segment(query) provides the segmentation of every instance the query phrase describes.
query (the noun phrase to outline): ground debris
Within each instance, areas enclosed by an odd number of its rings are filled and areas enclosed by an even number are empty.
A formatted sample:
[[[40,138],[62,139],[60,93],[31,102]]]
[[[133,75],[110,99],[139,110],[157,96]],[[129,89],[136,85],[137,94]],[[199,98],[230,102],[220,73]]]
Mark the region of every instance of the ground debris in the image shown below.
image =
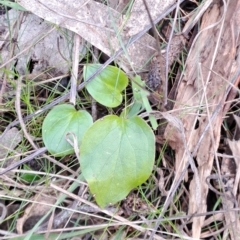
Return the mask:
[[[200,213],[206,212],[206,202],[208,191],[208,187],[205,180],[211,173],[214,157],[214,153],[217,149],[219,144],[221,126],[223,119],[223,112],[224,102],[227,97],[227,89],[230,87],[228,81],[232,80],[232,76],[238,72],[231,67],[235,66],[235,62],[239,54],[237,46],[239,46],[239,31],[234,31],[239,25],[239,14],[240,6],[238,1],[230,1],[225,13],[226,13],[223,24],[223,28],[221,28],[221,21],[224,8],[217,0],[206,12],[203,17],[201,27],[202,32],[198,36],[190,51],[186,64],[185,71],[180,83],[174,109],[176,111],[187,106],[189,111],[181,111],[181,119],[185,130],[186,142],[188,143],[187,150],[183,145],[182,137],[177,131],[173,131],[174,126],[168,125],[164,136],[169,139],[170,146],[175,150],[176,158],[176,162],[175,167],[178,172],[175,178],[179,178],[188,161],[186,150],[192,153],[198,165],[198,173],[201,184],[201,189],[196,188],[196,175],[190,185],[189,214]],[[192,233],[194,238],[200,238],[201,231],[204,217],[193,218]],[[196,203],[196,196],[200,193],[201,197],[199,207]]]

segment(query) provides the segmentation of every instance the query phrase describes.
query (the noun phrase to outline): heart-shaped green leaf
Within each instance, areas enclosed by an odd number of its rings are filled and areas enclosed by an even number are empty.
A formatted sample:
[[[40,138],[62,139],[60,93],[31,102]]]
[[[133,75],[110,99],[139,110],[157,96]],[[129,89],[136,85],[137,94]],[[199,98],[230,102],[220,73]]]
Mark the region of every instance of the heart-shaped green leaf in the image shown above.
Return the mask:
[[[109,204],[113,204],[125,198],[130,191],[147,180],[152,171],[155,155],[155,140],[154,135],[151,129],[144,120],[136,116],[130,119],[121,118],[114,115],[109,115],[95,122],[85,133],[80,148],[80,161],[82,173],[89,185],[91,192],[95,197],[98,204],[102,207],[104,207]]]
[[[105,106],[110,107],[115,107],[119,106],[122,102],[123,97],[122,96],[121,92],[127,87],[128,83],[128,79],[126,75],[123,71],[116,67],[112,66],[107,66],[104,70],[91,81],[86,85],[86,87],[91,96],[98,102]],[[99,64],[88,64],[84,66],[83,74],[85,82],[101,65]]]
[[[83,135],[88,128],[92,125],[93,121],[91,116],[88,112],[83,110],[77,111],[73,105],[67,104],[63,104],[55,107],[50,111],[44,120],[42,130],[43,141],[48,151],[55,156],[64,156],[73,153],[74,151],[73,147],[67,142],[66,137],[66,133],[73,133],[80,144]]]

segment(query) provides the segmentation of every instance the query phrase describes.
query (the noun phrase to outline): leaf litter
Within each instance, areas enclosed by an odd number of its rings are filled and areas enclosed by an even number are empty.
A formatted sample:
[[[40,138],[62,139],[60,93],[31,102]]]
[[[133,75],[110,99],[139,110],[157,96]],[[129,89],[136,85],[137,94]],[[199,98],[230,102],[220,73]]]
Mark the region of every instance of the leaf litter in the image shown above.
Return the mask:
[[[174,76],[180,76],[176,92],[173,109],[160,113],[155,100],[155,115],[159,118],[164,118],[167,123],[167,128],[158,129],[164,142],[157,147],[158,158],[155,163],[158,172],[153,171],[148,183],[133,191],[122,204],[125,219],[132,219],[132,227],[127,227],[122,223],[125,239],[139,239],[194,238],[208,238],[217,233],[228,239],[237,239],[239,227],[238,212],[235,208],[239,205],[239,119],[238,114],[239,52],[239,15],[240,7],[238,1],[230,1],[227,5],[216,2],[207,1],[202,5],[198,3],[199,14],[188,18],[183,31],[185,34],[191,30],[187,57],[182,54],[178,61],[186,61],[182,65],[175,63],[171,70],[171,80],[177,81]],[[7,66],[9,71],[15,70],[19,75],[28,75],[27,63],[32,63],[31,72],[38,75],[48,72],[46,79],[53,78],[63,74],[67,74],[71,65],[71,31],[78,33],[82,38],[81,56],[86,56],[87,51],[92,51],[86,45],[85,41],[109,56],[122,46],[119,39],[124,41],[143,30],[149,23],[146,12],[140,0],[131,5],[132,1],[120,1],[112,8],[100,2],[90,1],[85,2],[53,1],[47,5],[41,1],[33,1],[19,0],[20,5],[33,13],[27,15],[21,25],[17,42],[19,48],[14,51],[15,60],[9,57],[10,45],[1,42],[1,67],[5,67],[5,71],[1,71],[1,80],[6,74],[6,62],[10,62],[11,66]],[[145,34],[120,57],[116,61],[121,68],[127,72],[148,70],[147,64],[155,52],[157,41],[149,34]],[[111,223],[110,219],[99,220],[103,214],[100,209],[92,214],[88,210],[80,214],[86,223],[81,222],[81,218],[77,217],[75,221],[79,222],[79,226],[97,226],[104,223]],[[29,216],[30,200],[38,195],[32,190],[28,205],[21,207],[22,213],[18,213],[18,224],[16,228],[4,227],[8,234],[19,229],[18,233],[22,233],[23,223],[29,218],[38,215],[33,210]],[[121,229],[116,222],[113,226],[108,226],[108,234],[103,235],[104,229],[85,234],[86,240],[103,237],[111,239],[120,234]],[[1,140],[5,150],[1,150],[1,159],[5,160],[9,151],[13,151],[22,141],[22,137],[8,144],[8,130]],[[148,4],[153,19],[170,7],[174,0],[163,6],[162,1],[156,1]],[[38,203],[34,206],[43,216],[44,203],[55,204],[48,197],[38,198]],[[63,160],[68,166],[79,172],[74,156]],[[5,206],[20,203],[2,194],[1,201]],[[21,180],[11,173],[10,183],[4,187],[12,188],[16,182]],[[39,98],[45,98],[48,90],[41,88],[35,89]],[[14,10],[8,10],[11,27],[18,13]],[[132,212],[129,206],[137,206],[141,204],[146,211]],[[5,111],[2,115],[2,131],[4,131],[8,117]],[[94,200],[86,189],[81,195],[92,203]],[[9,79],[14,93],[15,72],[11,72]],[[1,25],[1,37],[7,36],[9,29],[5,25],[4,29]],[[61,31],[54,29],[47,21],[62,26]],[[142,223],[147,224],[149,231],[138,231]],[[175,171],[170,181],[165,180],[170,170]],[[70,206],[73,199],[69,198],[62,203],[66,206]],[[36,43],[48,30],[52,32]],[[1,15],[1,23],[6,22],[6,15]],[[14,212],[7,217],[14,220]],[[121,35],[116,35],[115,29],[119,29]],[[161,158],[169,159],[163,165]],[[64,171],[58,176],[64,176],[68,171]],[[7,181],[1,178],[3,187]],[[194,24],[200,21],[199,29]],[[217,206],[217,197],[222,200]],[[71,182],[65,182],[65,189]],[[181,67],[182,73],[176,74]],[[9,95],[4,102],[10,101]],[[41,108],[41,101],[36,104]],[[186,1],[190,7],[195,6]],[[160,4],[162,8],[154,7]],[[71,176],[67,175],[72,182]],[[168,220],[164,222],[163,217]]]

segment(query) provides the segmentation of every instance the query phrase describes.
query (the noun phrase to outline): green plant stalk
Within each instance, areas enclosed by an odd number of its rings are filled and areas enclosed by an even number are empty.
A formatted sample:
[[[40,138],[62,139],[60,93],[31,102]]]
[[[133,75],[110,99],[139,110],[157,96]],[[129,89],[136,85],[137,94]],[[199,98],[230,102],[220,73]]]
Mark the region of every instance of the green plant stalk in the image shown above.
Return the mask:
[[[144,108],[145,108],[148,113],[151,113],[152,111],[152,109],[149,103],[146,93],[142,90],[141,89],[141,94]],[[149,114],[149,118],[151,125],[154,130],[156,130],[158,126],[156,119],[154,116]]]
[[[144,88],[145,83],[141,80],[140,76],[137,75],[133,80],[132,83],[133,95],[134,99],[138,104],[137,106],[133,105],[132,108],[138,107],[140,111],[141,108],[145,108],[145,110],[149,113],[153,112],[150,104],[148,98],[147,99],[148,94]],[[157,129],[158,125],[155,117],[151,115],[149,115],[149,119],[152,127],[155,131]],[[139,104],[140,102],[142,106],[140,108]]]

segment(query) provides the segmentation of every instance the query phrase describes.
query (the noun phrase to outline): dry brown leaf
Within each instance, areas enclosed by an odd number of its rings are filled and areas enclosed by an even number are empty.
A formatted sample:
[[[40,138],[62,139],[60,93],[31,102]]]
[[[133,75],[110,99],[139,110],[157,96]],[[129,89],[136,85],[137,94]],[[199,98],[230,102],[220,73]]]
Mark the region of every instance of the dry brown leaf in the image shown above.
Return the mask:
[[[12,128],[5,133],[4,134],[3,136],[0,136],[0,158],[2,162],[7,156],[10,153],[15,149],[22,140],[22,134],[16,127]]]
[[[124,31],[127,37],[129,37],[133,36],[145,28],[150,23],[149,18],[147,12],[143,3],[143,1],[134,1],[134,2],[133,6],[131,10],[131,14],[129,18],[128,19],[126,15],[124,18],[124,22],[126,18],[126,23],[124,27]],[[174,4],[177,1],[173,0],[147,0],[146,2],[148,7],[151,14],[152,19],[154,19],[161,13],[170,6]]]
[[[120,13],[124,14],[127,10],[130,3],[131,5],[131,0],[110,0],[112,1],[107,1],[107,3],[109,7],[114,9]],[[102,2],[104,1],[100,0],[96,0],[96,1],[101,3]]]
[[[188,160],[184,154],[185,150],[193,152],[198,164],[198,173],[201,185],[201,192],[200,207],[196,203],[196,191],[198,191],[196,185],[196,174],[190,185],[189,214],[202,213],[207,211],[206,200],[208,192],[208,187],[205,181],[211,172],[214,156],[219,144],[223,107],[227,89],[232,75],[232,66],[236,60],[238,55],[237,49],[232,45],[233,41],[238,47],[240,39],[239,36],[239,31],[233,32],[239,25],[239,1],[230,1],[227,9],[226,16],[224,20],[223,29],[221,29],[221,22],[224,6],[217,1],[208,10],[204,15],[202,21],[201,30],[211,27],[210,29],[202,31],[193,46],[188,58],[182,80],[179,86],[176,102],[174,110],[186,108],[186,110],[181,110],[181,118],[184,128],[187,145],[187,150],[184,146],[181,136],[173,125],[169,124],[165,132],[165,137],[169,139],[169,143],[175,151],[176,161],[176,168],[181,173]],[[193,218],[192,233],[192,237],[199,238],[204,221],[204,217]],[[211,128],[208,127],[209,121],[211,122]],[[211,120],[210,120],[211,116],[216,116]],[[184,164],[180,167],[182,160]],[[200,145],[197,144],[200,139]],[[232,23],[233,27],[229,27]],[[217,51],[215,56],[216,47]]]
[[[167,196],[169,193],[170,192],[165,189],[166,185],[165,187],[166,184],[165,181],[164,174],[163,170],[161,168],[157,168],[157,172],[159,176],[158,183],[158,188],[161,193],[161,196]]]
[[[65,29],[62,29],[62,32],[57,29],[53,29],[51,33],[50,33],[36,44],[34,45],[35,41],[36,42],[53,27],[48,23],[44,21],[36,15],[32,14],[27,14],[24,19],[24,20],[20,26],[19,34],[17,42],[16,54],[26,49],[33,44],[29,51],[25,53],[20,55],[16,64],[16,69],[20,75],[25,75],[28,71],[26,68],[30,60],[33,62],[33,68],[32,73],[36,74],[55,69],[55,72],[65,74],[69,72],[69,64],[71,61],[71,50],[72,39],[73,33]],[[9,23],[12,27],[19,14],[19,11],[9,10],[7,14],[0,16],[0,21],[3,25],[5,31],[3,31],[8,33]],[[9,49],[7,44],[3,50],[3,57],[0,61],[0,64],[4,63],[9,57]],[[85,45],[85,41],[82,41],[80,56],[84,55],[86,51]]]
[[[135,4],[132,9],[131,14],[129,19],[108,6],[92,0],[87,1],[81,0],[76,1],[58,0],[54,0],[50,2],[35,0],[18,0],[20,5],[42,18],[46,20],[68,29],[76,33],[105,53],[110,56],[121,47],[120,40],[124,43],[130,40],[128,39],[141,30],[149,21],[147,17],[146,12],[141,1],[135,1]],[[156,42],[150,35],[145,34],[141,39],[127,49],[127,52],[118,59],[118,64],[126,71],[132,70],[133,67],[136,71],[143,69],[146,63],[155,52]],[[153,18],[161,13],[175,2],[174,0],[166,1],[158,0],[148,6]]]
[[[23,233],[24,225],[28,219],[31,219],[31,223],[34,226],[35,223],[51,209],[52,205],[54,205],[56,201],[56,197],[54,197],[54,194],[52,194],[48,193],[47,195],[40,193],[41,194],[37,194],[29,200],[34,201],[34,203],[29,204],[25,210],[23,216],[17,220],[17,224],[16,227],[18,234],[22,234]],[[25,226],[25,228],[28,228],[28,226]]]
[[[17,161],[20,159],[20,155],[9,157],[9,156],[19,144],[22,140],[23,136],[21,131],[14,127],[7,131],[4,135],[0,136],[0,169],[3,168],[5,168],[12,164],[12,163]],[[10,176],[13,174],[11,173],[7,173],[8,176]],[[6,160],[7,158],[7,162]]]

